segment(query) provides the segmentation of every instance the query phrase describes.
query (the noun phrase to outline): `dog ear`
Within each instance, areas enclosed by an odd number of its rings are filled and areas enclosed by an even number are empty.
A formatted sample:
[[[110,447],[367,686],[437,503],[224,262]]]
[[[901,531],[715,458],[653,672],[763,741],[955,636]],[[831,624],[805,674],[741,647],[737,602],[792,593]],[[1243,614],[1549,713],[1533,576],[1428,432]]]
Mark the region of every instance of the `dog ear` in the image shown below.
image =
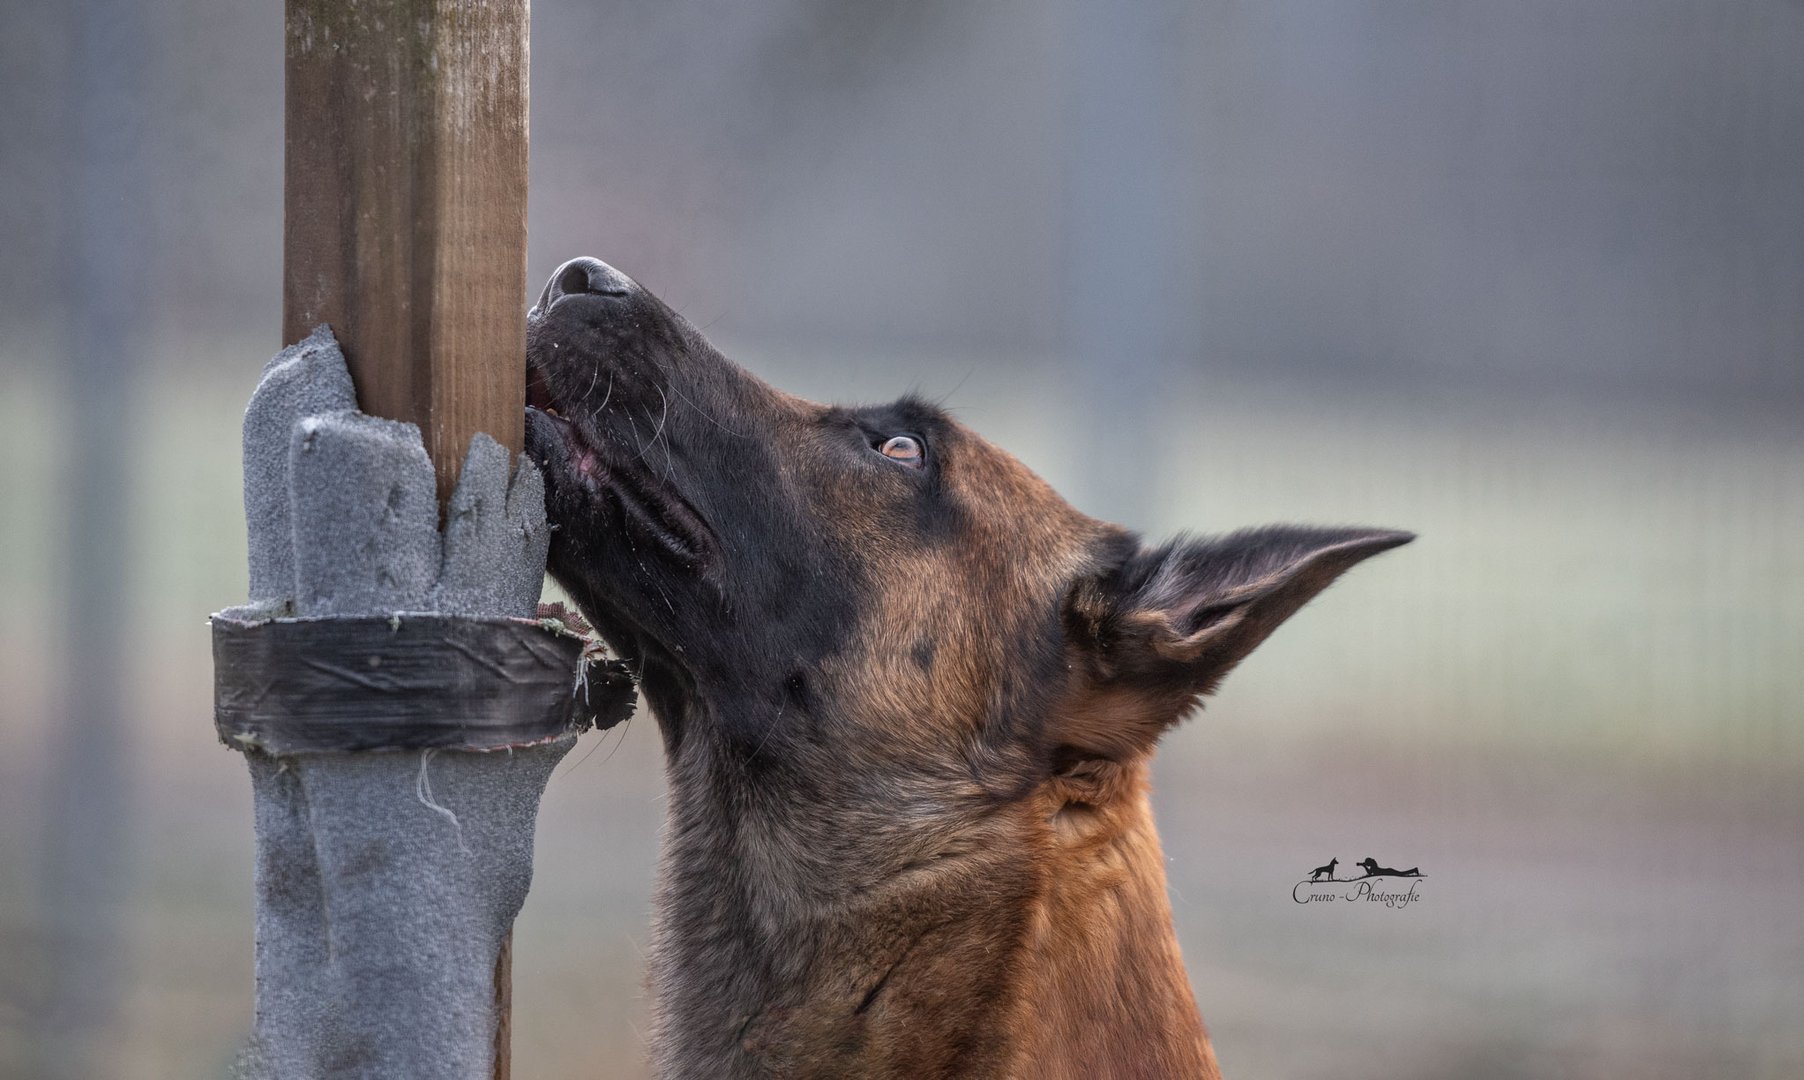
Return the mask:
[[[1222,537],[1180,540],[1157,548],[1136,548],[1107,570],[1079,581],[1067,596],[1063,619],[1079,683],[1061,718],[1058,739],[1063,751],[1118,760],[1146,750],[1286,619],[1358,561],[1413,540],[1413,533],[1388,530],[1276,526],[1238,532]]]

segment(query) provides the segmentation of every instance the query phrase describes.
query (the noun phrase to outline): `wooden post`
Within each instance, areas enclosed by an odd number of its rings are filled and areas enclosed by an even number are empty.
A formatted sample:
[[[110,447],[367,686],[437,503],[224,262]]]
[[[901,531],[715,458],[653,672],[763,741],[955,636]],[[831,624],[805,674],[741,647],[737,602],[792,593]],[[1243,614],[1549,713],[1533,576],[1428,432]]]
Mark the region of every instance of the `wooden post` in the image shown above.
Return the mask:
[[[493,1080],[511,1080],[511,981],[512,933],[511,928],[502,941],[494,972],[495,1002],[497,1025],[494,1037],[494,1061]]]
[[[529,12],[525,0],[286,0],[283,344],[299,341],[320,323],[330,323],[346,355],[364,412],[419,424],[437,472],[441,502],[448,498],[470,437],[481,430],[517,453],[523,441]]]
[[[320,323],[330,323],[346,355],[363,412],[418,424],[435,467],[441,504],[448,500],[470,439],[479,430],[517,453],[523,444],[528,136],[529,0],[287,0],[285,26],[285,137],[283,343],[298,342]],[[495,966],[497,1024],[495,1077],[506,1080],[510,1058],[511,933]]]

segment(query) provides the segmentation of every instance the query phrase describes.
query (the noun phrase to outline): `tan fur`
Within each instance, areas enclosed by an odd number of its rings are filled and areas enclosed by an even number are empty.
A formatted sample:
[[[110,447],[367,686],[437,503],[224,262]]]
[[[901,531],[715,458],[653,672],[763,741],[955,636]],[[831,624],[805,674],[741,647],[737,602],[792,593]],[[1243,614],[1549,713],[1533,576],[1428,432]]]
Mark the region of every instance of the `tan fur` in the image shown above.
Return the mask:
[[[1015,638],[1056,605],[1106,525],[1079,514],[1010,456],[961,428],[951,477],[971,521],[954,548],[922,551],[891,542],[879,510],[854,491],[832,491],[848,543],[862,546],[880,568],[880,597],[857,639],[821,673],[827,692],[859,718],[856,733],[899,780],[881,803],[840,806],[824,819],[775,828],[729,856],[763,878],[772,921],[806,929],[792,937],[811,953],[803,986],[745,1020],[739,1043],[767,1075],[789,1077],[1213,1077],[1218,1075],[1173,934],[1161,854],[1146,795],[1148,741],[1130,761],[1045,780],[1001,803],[984,785],[1001,776],[1033,775],[1033,762],[976,761],[975,725],[994,705],[986,698],[1012,663]],[[1168,724],[1181,703],[1079,685],[1057,708],[1056,727],[1153,730],[1149,711]],[[861,841],[850,863],[830,863],[807,838],[814,827],[857,831]],[[924,632],[934,639],[929,670],[908,658]]]
[[[827,408],[774,390],[719,354],[673,312],[604,263],[575,259],[551,278],[529,325],[529,444],[546,469],[552,572],[635,668],[664,737],[670,785],[650,966],[654,1068],[669,1080],[880,1077],[1074,1080],[1219,1076],[1176,941],[1146,785],[1157,741],[1268,634],[1349,566],[1411,538],[1394,531],[1277,526],[1150,547],[1123,529],[1082,515],[1015,459],[918,399],[862,408]],[[898,459],[884,448],[904,436],[918,444]]]
[[[1148,803],[1145,759],[1127,765],[1086,792],[1060,791],[1056,785],[1042,794],[1042,807],[1050,811],[1054,834],[1046,892],[1037,906],[1021,1045],[1030,1069],[1020,1074],[1062,1080],[1096,1077],[1215,1077],[1219,1075],[1173,935],[1161,850]]]

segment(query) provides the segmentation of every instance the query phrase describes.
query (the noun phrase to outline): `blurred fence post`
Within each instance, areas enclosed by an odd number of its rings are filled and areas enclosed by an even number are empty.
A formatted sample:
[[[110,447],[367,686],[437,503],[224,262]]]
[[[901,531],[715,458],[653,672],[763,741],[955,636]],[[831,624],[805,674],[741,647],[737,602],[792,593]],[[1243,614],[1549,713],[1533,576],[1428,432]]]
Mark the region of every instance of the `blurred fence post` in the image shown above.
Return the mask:
[[[1087,426],[1078,496],[1087,512],[1143,528],[1152,509],[1159,474],[1158,405],[1165,396],[1192,296],[1180,257],[1185,218],[1179,196],[1184,180],[1182,105],[1183,6],[1169,0],[1117,4],[1104,0],[1071,0],[1070,117],[1066,168],[1068,225],[1063,263],[1067,349],[1076,371],[1077,406]]]
[[[67,162],[72,198],[63,271],[68,308],[64,435],[62,489],[68,507],[64,538],[69,569],[59,625],[66,645],[59,674],[61,706],[53,731],[43,846],[42,921],[47,935],[42,1005],[31,1026],[35,1075],[54,1078],[94,1075],[101,1036],[115,1017],[122,971],[120,924],[127,893],[126,835],[131,819],[120,658],[126,651],[119,612],[127,590],[132,403],[146,346],[147,216],[140,156],[146,114],[143,80],[144,9],[133,0],[83,0],[69,7],[73,25],[71,142]]]

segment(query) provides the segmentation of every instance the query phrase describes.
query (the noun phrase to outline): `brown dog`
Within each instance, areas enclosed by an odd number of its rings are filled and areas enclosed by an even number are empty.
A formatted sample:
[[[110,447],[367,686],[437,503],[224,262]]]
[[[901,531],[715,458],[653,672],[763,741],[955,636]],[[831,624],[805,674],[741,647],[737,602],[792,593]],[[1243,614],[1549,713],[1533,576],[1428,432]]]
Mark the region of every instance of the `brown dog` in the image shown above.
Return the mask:
[[[725,359],[678,315],[622,274],[591,258],[560,267],[529,317],[529,449],[546,471],[554,575],[638,675],[665,742],[670,791],[650,978],[656,1010],[652,1055],[663,1077],[1210,1077],[1218,1073],[1176,944],[1147,790],[1148,761],[1158,739],[1283,620],[1354,563],[1412,538],[1398,531],[1277,527],[1147,548],[1129,531],[1082,515],[1013,458],[918,399],[862,409],[820,405],[779,392]]]

